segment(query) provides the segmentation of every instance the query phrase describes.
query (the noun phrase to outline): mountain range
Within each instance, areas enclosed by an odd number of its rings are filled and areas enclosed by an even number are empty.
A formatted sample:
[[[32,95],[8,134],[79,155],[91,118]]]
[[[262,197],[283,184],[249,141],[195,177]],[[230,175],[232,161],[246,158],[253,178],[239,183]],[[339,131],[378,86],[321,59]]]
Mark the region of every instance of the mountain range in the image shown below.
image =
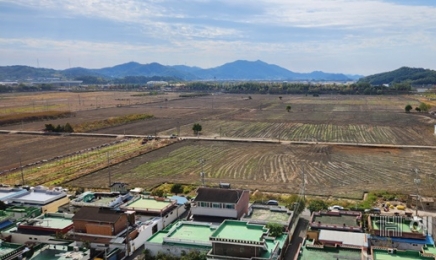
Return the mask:
[[[153,77],[160,77],[177,80],[191,81],[200,80],[263,80],[296,81],[351,81],[364,77],[360,75],[347,75],[339,73],[327,73],[320,71],[316,71],[309,73],[301,73],[293,72],[282,67],[273,64],[269,64],[259,60],[255,61],[238,60],[217,67],[206,69],[181,65],[167,66],[156,63],[142,64],[135,62],[129,62],[111,67],[107,67],[99,69],[90,69],[78,67],[62,70],[58,70],[17,65],[15,66],[0,66],[0,81],[12,81],[29,79],[48,78],[55,78],[72,79],[89,76],[102,78],[108,80],[132,76]]]

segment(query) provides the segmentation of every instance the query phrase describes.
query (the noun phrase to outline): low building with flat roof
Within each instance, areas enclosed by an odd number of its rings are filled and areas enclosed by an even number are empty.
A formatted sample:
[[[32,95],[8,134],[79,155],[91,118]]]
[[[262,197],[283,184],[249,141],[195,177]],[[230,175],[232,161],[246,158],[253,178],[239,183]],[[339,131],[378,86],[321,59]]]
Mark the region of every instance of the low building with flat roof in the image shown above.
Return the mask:
[[[126,194],[122,195],[117,192],[94,192],[88,191],[81,194],[75,199],[71,200],[70,205],[77,207],[85,207],[83,206],[97,207],[116,208],[132,198],[131,194]]]
[[[26,189],[9,187],[10,186],[3,186],[1,187],[0,188],[0,201],[7,202],[16,197],[19,196],[26,194],[28,192]]]
[[[316,244],[314,240],[309,239],[305,239],[300,246],[299,254],[293,259],[302,260],[319,260],[338,259],[342,259],[357,260],[366,259],[364,257],[366,250],[351,248],[335,247],[327,246]]]
[[[387,249],[391,248],[391,249],[415,251],[422,251],[427,248],[431,251],[432,247],[434,250],[434,242],[433,238],[429,235],[427,235],[426,239],[416,239],[396,237],[385,237],[375,236],[371,235],[369,240],[371,247],[383,248]]]
[[[375,260],[414,260],[414,259],[419,260],[431,260],[436,259],[436,252],[430,253],[432,252],[425,251],[403,250],[392,249],[372,247],[371,250],[372,259]]]
[[[32,218],[41,215],[41,209],[36,207],[24,207],[14,206],[12,207],[7,208],[4,210],[0,210],[0,230],[5,229],[3,228],[8,228],[13,225],[17,221],[19,221],[25,218]]]
[[[57,212],[59,207],[66,204],[70,201],[68,198],[66,193],[62,191],[49,190],[45,188],[35,188],[34,190],[30,190],[23,193],[10,199],[10,203],[14,205],[40,207],[43,213],[48,213]]]
[[[66,245],[45,245],[40,249],[36,251],[30,259],[33,260],[67,260],[71,259],[78,260],[87,260],[91,259],[91,254],[90,249],[82,247],[78,247],[74,241],[73,243]]]
[[[379,216],[374,216],[370,215],[368,218],[368,227],[371,232],[374,236],[398,238],[407,238],[425,240],[427,237],[426,233],[426,229],[422,222],[422,219],[413,217],[395,216],[387,216],[383,215]]]
[[[180,256],[183,251],[187,252],[195,250],[199,251],[208,252],[212,246],[212,242],[210,241],[210,237],[217,227],[216,225],[200,222],[180,221],[156,233],[151,237],[147,241],[144,245],[148,249],[152,255],[157,255],[158,252],[168,252],[173,255]]]
[[[16,259],[20,256],[21,256],[25,248],[25,246],[23,245],[5,242],[1,242],[0,245],[0,260],[12,259]]]
[[[120,209],[124,211],[135,211],[137,219],[144,222],[155,217],[161,217],[163,226],[164,227],[168,226],[181,216],[186,210],[184,205],[178,205],[176,200],[155,197],[143,195],[140,195],[135,197],[131,200],[124,204],[120,206]]]
[[[269,231],[264,225],[256,225],[241,221],[229,220],[225,220],[210,237],[210,241],[212,242],[212,249],[208,252],[207,257],[209,259],[232,259],[236,258],[245,259],[250,259],[255,257],[257,259],[276,259],[280,258],[281,250],[287,240],[287,235],[285,234],[277,238],[267,236]]]
[[[319,212],[313,212],[310,221],[310,226],[311,230],[327,229],[332,230],[344,231],[353,232],[363,232],[362,225],[362,213],[355,211],[321,211]]]
[[[284,207],[275,206],[259,205],[252,205],[249,209],[249,213],[241,218],[241,221],[245,221],[251,224],[265,225],[269,223],[276,223],[281,225],[284,227],[288,228],[291,222],[293,212]]]
[[[3,235],[8,238],[11,242],[23,244],[27,242],[45,243],[49,243],[57,237],[65,235],[68,232],[73,228],[72,214],[49,213],[33,218],[19,222],[15,225],[9,228],[2,231]],[[58,241],[53,243],[58,244]]]

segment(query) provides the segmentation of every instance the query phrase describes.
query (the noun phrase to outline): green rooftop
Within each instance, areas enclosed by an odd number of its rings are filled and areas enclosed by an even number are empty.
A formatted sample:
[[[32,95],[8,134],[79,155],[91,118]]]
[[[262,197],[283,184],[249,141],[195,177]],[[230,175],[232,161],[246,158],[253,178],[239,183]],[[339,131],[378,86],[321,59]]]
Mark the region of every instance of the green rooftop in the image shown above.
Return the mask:
[[[225,220],[219,227],[211,236],[211,237],[219,239],[230,239],[235,240],[254,241],[259,242],[263,240],[263,236],[268,230],[264,226],[260,225],[249,224],[246,222],[241,221]]]
[[[170,231],[168,235],[169,238],[173,238],[177,239],[186,240],[198,241],[209,242],[209,238],[215,230],[215,229],[208,225],[202,225],[194,224],[179,222],[180,225],[176,225],[173,230]]]
[[[372,218],[371,216],[371,223],[374,230],[378,230],[382,229],[387,230],[395,230],[408,233],[416,232],[417,231],[411,229],[411,224],[410,226],[411,221],[406,219],[390,217],[386,216],[387,217],[379,218],[378,217]]]
[[[13,254],[21,250],[24,246],[18,244],[14,244],[5,242],[1,242],[0,245],[0,258],[3,259],[3,257],[7,257],[8,255]]]
[[[390,253],[386,250],[374,249],[373,252],[373,259],[376,260],[398,260],[405,259],[409,260],[420,259],[434,259],[434,256],[430,257],[421,256],[419,251],[403,251],[397,250],[393,253]]]
[[[147,240],[147,242],[155,243],[160,244],[164,243],[163,242],[163,238],[167,236],[168,232],[166,231],[160,231],[156,233]]]
[[[306,245],[312,244],[313,242],[307,239],[301,249],[302,253],[298,257],[299,260],[325,260],[338,259],[357,260],[361,260],[361,250],[350,249],[336,248],[331,247],[317,248],[306,247]]]
[[[191,222],[178,222],[169,230],[159,232],[152,236],[148,241],[148,242],[161,244],[166,242],[170,243],[189,244],[199,244],[204,246],[212,244],[209,239],[211,235],[215,230],[215,227],[208,224]]]
[[[67,227],[73,224],[72,219],[68,218],[57,217],[49,216],[45,216],[42,218],[38,218],[39,222],[34,223],[33,226],[37,226],[49,228],[58,229],[62,229]]]

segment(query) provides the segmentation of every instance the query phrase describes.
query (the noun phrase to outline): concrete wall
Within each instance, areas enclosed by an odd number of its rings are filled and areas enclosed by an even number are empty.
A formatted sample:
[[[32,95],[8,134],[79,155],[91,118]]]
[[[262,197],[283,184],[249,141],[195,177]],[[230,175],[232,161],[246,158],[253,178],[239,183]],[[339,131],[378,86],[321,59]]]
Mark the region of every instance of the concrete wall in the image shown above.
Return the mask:
[[[133,239],[129,241],[128,246],[129,250],[129,255],[131,255],[135,250],[139,248],[146,243],[146,242],[153,234],[152,229],[153,231],[153,226],[158,225],[162,223],[161,220],[158,220],[148,225],[142,225],[142,226],[138,228],[138,235]],[[162,229],[161,227],[158,231]]]
[[[212,250],[212,254],[214,255],[227,256],[238,257],[249,258],[253,257],[258,256],[261,254],[261,248],[253,246],[248,246],[237,244],[232,244],[218,243],[214,242],[213,245]]]
[[[144,248],[149,250],[151,255],[155,256],[160,252],[167,254],[168,254],[179,257],[181,256],[183,252],[188,253],[192,251],[199,251],[207,253],[210,249],[211,248],[206,248],[190,247],[179,245],[169,245],[153,243],[146,242],[144,245]]]
[[[184,207],[184,205],[182,205],[174,209],[165,216],[162,217],[162,221],[163,227],[164,228],[170,224],[172,223],[186,211]]]
[[[249,191],[245,190],[245,192],[244,190],[240,199],[236,205],[235,208],[237,212],[237,219],[240,219],[244,214],[248,214],[249,202],[250,197],[249,196]]]
[[[11,235],[11,242],[14,243],[20,244],[24,244],[27,242],[43,243],[47,243],[50,244],[49,241],[50,239],[51,241],[54,237],[53,236],[41,235],[24,234],[16,233],[4,233],[4,236]]]

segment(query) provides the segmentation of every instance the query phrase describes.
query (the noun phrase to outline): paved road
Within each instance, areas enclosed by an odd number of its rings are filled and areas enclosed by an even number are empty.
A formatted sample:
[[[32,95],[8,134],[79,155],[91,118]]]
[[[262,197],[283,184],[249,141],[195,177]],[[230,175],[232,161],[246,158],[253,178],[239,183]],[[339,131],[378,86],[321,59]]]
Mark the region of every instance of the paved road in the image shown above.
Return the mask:
[[[298,253],[299,253],[298,249],[303,240],[306,236],[306,233],[310,218],[310,211],[306,209],[301,214],[296,227],[292,236],[290,244],[287,249],[285,256],[285,260],[293,260]]]
[[[346,146],[363,147],[386,148],[403,148],[426,149],[432,149],[436,150],[436,146],[410,145],[379,144],[354,143],[332,142],[304,141],[286,141],[274,139],[248,138],[213,137],[203,137],[205,136],[197,137],[190,136],[186,137],[180,137],[181,139],[192,140],[219,141],[242,142],[262,143],[289,144],[306,144],[335,145]],[[117,138],[121,137],[132,138],[146,138],[146,135],[126,135],[112,134],[90,133],[52,133],[48,134],[43,131],[28,131],[6,130],[0,130],[0,134],[17,134],[40,135],[65,135],[87,137],[100,137]],[[157,136],[160,138],[170,138],[170,136]]]

